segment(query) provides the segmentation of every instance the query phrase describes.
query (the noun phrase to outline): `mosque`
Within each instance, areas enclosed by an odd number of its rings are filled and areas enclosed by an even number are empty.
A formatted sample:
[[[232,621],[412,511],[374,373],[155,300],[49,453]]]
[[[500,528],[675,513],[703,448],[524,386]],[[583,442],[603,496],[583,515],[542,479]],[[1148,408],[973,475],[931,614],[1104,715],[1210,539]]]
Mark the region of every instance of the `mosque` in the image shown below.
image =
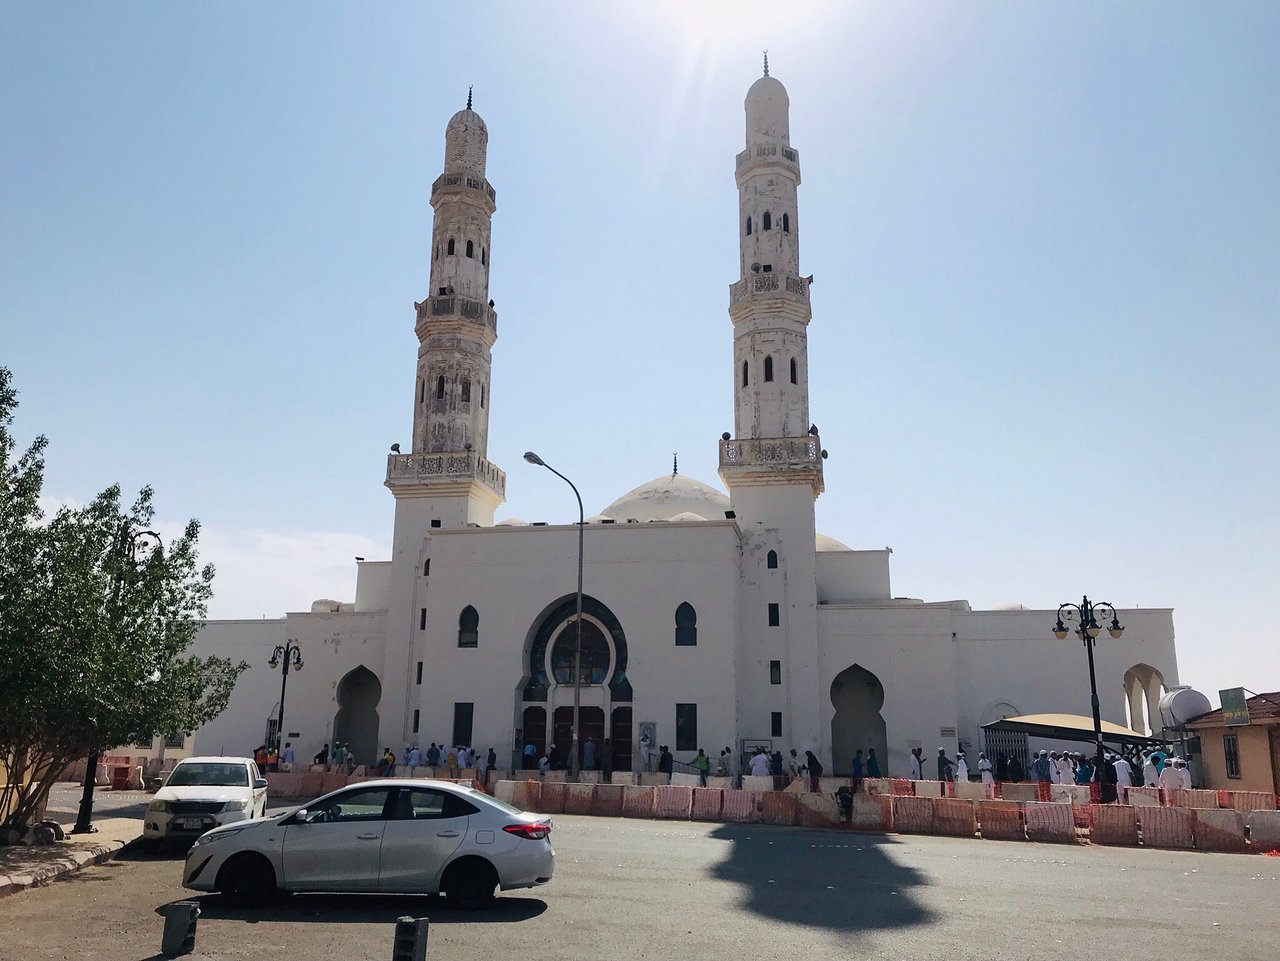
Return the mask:
[[[615,769],[625,770],[664,744],[686,763],[702,747],[714,758],[724,746],[814,750],[830,772],[847,773],[854,750],[874,747],[888,773],[905,774],[912,747],[981,750],[985,722],[1032,712],[1086,712],[1090,697],[1079,644],[1053,638],[1053,610],[973,610],[965,600],[926,601],[892,594],[889,549],[854,549],[815,530],[814,501],[824,493],[824,449],[810,413],[807,331],[811,318],[809,284],[800,264],[800,154],[790,139],[788,93],[766,65],[745,99],[745,147],[733,160],[739,203],[740,274],[729,290],[735,431],[718,439],[721,488],[672,472],[630,490],[579,526],[494,519],[505,498],[506,473],[487,459],[491,360],[499,322],[489,295],[495,189],[486,178],[487,127],[470,103],[447,122],[443,173],[433,182],[430,291],[416,307],[412,447],[388,455],[385,482],[396,502],[390,559],[358,561],[354,602],[323,601],[275,620],[207,621],[194,649],[249,661],[225,713],[196,732],[192,751],[242,754],[275,735],[282,676],[266,664],[275,646],[296,642],[305,666],[289,674],[282,735],[303,758],[336,741],[347,742],[363,763],[381,746],[433,741],[496,749],[500,768],[517,762],[522,744],[569,746],[576,693],[582,741],[610,739]],[[1121,610],[1124,639],[1097,645],[1097,675],[1103,717],[1147,732],[1163,688],[1178,683],[1171,609]],[[578,684],[573,669],[580,534],[586,559]]]

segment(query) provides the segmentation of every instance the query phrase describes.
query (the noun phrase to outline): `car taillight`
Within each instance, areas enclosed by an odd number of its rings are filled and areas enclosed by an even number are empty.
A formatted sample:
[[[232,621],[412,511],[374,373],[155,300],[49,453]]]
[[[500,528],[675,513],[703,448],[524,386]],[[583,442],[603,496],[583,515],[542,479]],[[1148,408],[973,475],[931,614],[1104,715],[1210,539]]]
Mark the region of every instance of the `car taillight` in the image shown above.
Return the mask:
[[[506,832],[527,839],[542,840],[548,837],[552,827],[550,822],[535,822],[533,823],[523,823],[508,825],[502,829]]]

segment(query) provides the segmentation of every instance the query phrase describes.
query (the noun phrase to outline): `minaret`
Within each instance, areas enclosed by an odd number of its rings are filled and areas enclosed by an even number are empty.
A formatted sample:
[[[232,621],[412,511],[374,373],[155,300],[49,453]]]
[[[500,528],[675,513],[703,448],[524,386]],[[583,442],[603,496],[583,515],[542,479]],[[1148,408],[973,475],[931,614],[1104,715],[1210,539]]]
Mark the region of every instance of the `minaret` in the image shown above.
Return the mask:
[[[419,347],[414,391],[412,453],[390,455],[386,482],[398,499],[430,500],[413,513],[429,512],[436,526],[491,525],[494,511],[504,498],[505,475],[486,460],[491,383],[491,349],[497,339],[497,315],[487,292],[491,257],[491,218],[496,208],[495,191],[485,177],[488,128],[473,108],[469,90],[466,108],[457,112],[446,126],[444,171],[433,183],[430,202],[435,212],[430,257],[430,289],[425,300],[415,304]]]

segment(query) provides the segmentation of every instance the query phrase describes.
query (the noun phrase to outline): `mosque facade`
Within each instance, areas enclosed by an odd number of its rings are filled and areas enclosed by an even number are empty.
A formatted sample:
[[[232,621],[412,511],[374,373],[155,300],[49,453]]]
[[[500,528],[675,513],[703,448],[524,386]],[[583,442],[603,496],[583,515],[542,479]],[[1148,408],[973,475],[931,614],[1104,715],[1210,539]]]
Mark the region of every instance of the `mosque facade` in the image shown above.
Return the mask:
[[[305,758],[327,743],[347,742],[362,763],[381,747],[433,741],[496,749],[500,768],[517,762],[522,745],[568,747],[577,692],[582,740],[611,741],[615,770],[637,767],[662,744],[687,763],[700,747],[714,758],[723,747],[813,750],[835,773],[847,773],[854,750],[874,748],[889,773],[906,774],[912,747],[980,750],[983,723],[1029,712],[1087,713],[1089,689],[1082,650],[1051,635],[1055,611],[1022,609],[975,610],[964,600],[926,601],[892,594],[889,549],[857,550],[815,531],[814,501],[824,493],[824,451],[809,408],[809,283],[800,262],[800,153],[790,140],[788,91],[766,72],[747,92],[745,148],[735,157],[741,270],[728,295],[733,337],[734,432],[719,439],[720,489],[672,471],[624,494],[578,527],[494,519],[505,498],[506,474],[487,459],[492,353],[499,322],[488,293],[496,193],[486,177],[487,127],[468,102],[446,125],[444,170],[433,184],[430,291],[415,307],[416,361],[411,449],[389,454],[385,482],[396,502],[390,558],[357,562],[354,602],[316,601],[311,610],[271,620],[205,622],[195,650],[249,661],[225,713],[195,733],[195,752],[244,754],[273,735],[282,678],[265,663],[275,645],[296,641],[305,667],[290,674],[282,736]],[[1163,688],[1178,683],[1171,609],[1121,610],[1124,639],[1096,647],[1102,717],[1146,731]],[[579,533],[586,556],[578,683],[573,681]]]

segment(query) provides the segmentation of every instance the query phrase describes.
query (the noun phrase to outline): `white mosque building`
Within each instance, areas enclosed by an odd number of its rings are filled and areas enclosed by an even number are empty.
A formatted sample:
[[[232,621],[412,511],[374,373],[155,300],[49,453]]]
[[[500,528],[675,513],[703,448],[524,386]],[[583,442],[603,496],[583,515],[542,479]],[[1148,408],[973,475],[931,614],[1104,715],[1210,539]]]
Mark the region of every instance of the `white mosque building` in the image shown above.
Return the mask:
[[[714,758],[724,746],[814,750],[831,772],[846,773],[855,748],[875,748],[890,773],[906,774],[912,747],[979,750],[983,723],[1023,713],[1083,711],[1090,698],[1080,647],[1052,637],[1053,611],[1018,609],[976,611],[964,600],[924,601],[891,593],[889,549],[856,550],[815,531],[815,499],[824,493],[824,452],[809,412],[807,329],[811,319],[809,284],[800,264],[800,154],[790,140],[788,93],[767,69],[746,93],[746,147],[735,157],[741,275],[729,288],[735,430],[719,439],[720,489],[673,472],[629,490],[586,522],[580,699],[582,740],[611,738],[616,770],[638,763],[641,748],[668,744],[681,762],[703,747]],[[489,294],[495,191],[486,178],[487,127],[469,103],[446,127],[444,169],[432,186],[433,225],[430,290],[416,309],[417,354],[411,450],[389,455],[385,482],[396,502],[391,559],[358,562],[354,603],[324,601],[276,620],[207,621],[195,649],[249,661],[225,713],[195,733],[194,751],[242,754],[268,739],[279,707],[280,673],[265,664],[275,645],[298,641],[306,666],[289,676],[283,732],[301,759],[336,741],[348,742],[362,763],[383,746],[433,741],[494,748],[506,768],[526,743],[567,746],[571,740],[578,526],[493,520],[505,496],[506,474],[487,459],[491,356],[499,331]],[[1178,683],[1171,609],[1120,610],[1124,640],[1097,645],[1097,671],[1103,718],[1140,727],[1155,717],[1162,687]]]

